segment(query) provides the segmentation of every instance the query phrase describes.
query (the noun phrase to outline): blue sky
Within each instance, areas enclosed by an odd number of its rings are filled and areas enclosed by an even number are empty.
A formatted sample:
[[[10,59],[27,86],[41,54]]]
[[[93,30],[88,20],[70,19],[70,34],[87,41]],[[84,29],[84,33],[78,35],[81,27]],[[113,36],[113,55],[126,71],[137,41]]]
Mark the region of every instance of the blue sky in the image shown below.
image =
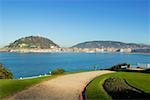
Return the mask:
[[[0,0],[0,40],[0,45],[2,46],[7,44],[21,37],[33,35],[39,35],[44,36],[49,38],[56,43],[64,47],[68,47],[80,42],[96,40],[109,40],[127,42],[141,43],[150,44],[150,28],[149,23],[150,11],[149,4],[148,0]]]

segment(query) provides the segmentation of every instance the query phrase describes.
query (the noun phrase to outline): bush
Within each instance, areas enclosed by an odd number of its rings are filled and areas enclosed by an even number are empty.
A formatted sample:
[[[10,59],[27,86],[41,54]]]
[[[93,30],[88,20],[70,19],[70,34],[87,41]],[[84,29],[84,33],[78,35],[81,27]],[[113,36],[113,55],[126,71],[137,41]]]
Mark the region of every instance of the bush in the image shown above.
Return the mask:
[[[124,81],[124,80],[118,77],[113,77],[106,79],[103,86],[104,86],[104,87],[107,91],[108,92],[114,91],[113,92],[121,91],[128,88],[128,86]]]
[[[62,74],[66,71],[63,69],[59,68],[54,70],[50,73],[53,75]]]
[[[103,85],[103,86],[106,91],[112,98],[113,99],[146,99],[150,97],[150,96],[142,91],[136,89],[128,85],[122,78],[116,77],[112,77],[107,79],[106,79]]]
[[[117,71],[121,70],[126,69],[126,68],[121,68],[121,66],[127,66],[127,68],[131,68],[130,67],[130,64],[124,63],[120,63],[122,64],[118,64],[111,67],[111,70],[116,71]]]
[[[13,78],[13,74],[1,64],[0,65],[0,79],[12,79]]]

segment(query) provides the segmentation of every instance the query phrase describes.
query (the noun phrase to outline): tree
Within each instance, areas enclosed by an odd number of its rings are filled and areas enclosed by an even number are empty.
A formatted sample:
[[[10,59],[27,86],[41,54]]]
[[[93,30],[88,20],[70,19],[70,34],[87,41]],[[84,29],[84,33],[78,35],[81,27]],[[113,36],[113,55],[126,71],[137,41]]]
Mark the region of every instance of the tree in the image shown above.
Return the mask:
[[[54,70],[50,73],[53,75],[63,74],[65,71],[64,69],[59,68]]]
[[[11,72],[3,66],[4,65],[0,63],[0,79],[12,79],[13,77],[13,76],[12,72]]]
[[[127,68],[130,68],[130,64],[124,63],[120,63],[122,64],[118,64],[111,67],[111,70],[116,70],[114,71],[118,70],[122,70],[124,68],[120,68],[123,66],[127,66]]]
[[[127,68],[130,68],[130,64],[127,64]]]

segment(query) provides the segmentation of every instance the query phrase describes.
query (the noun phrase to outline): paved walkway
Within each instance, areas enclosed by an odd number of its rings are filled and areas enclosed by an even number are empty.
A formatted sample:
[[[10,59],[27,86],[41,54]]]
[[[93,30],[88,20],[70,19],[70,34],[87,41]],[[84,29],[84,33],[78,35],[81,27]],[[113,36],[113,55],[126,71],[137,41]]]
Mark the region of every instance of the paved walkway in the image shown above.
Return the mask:
[[[79,96],[83,89],[87,84],[91,80],[95,77],[99,75],[105,74],[108,73],[113,73],[110,71],[92,71],[90,72],[85,72],[73,74],[70,74],[58,77],[48,81],[43,82],[32,87],[28,89],[18,93],[13,96],[7,99],[10,100],[79,100]]]

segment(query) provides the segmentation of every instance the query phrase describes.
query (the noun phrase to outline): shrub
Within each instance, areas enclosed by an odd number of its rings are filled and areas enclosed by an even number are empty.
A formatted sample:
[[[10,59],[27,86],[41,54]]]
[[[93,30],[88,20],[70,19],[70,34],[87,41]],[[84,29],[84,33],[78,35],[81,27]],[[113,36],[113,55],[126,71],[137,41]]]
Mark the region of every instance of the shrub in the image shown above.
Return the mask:
[[[118,71],[123,69],[125,69],[120,67],[122,66],[127,66],[127,68],[130,68],[130,64],[124,63],[120,63],[122,64],[118,64],[111,67],[111,70]]]
[[[54,70],[50,73],[53,75],[62,74],[66,71],[63,69],[59,68]]]
[[[121,91],[125,89],[129,87],[128,86],[124,81],[124,80],[118,77],[113,77],[106,79],[104,85],[103,85],[105,89],[109,92],[114,91],[112,92]]]
[[[13,78],[13,74],[1,64],[0,65],[0,79],[12,79]]]
[[[128,85],[122,78],[116,77],[113,77],[106,79],[103,85],[104,88],[109,95],[114,99],[143,99],[147,98],[146,99],[150,97],[150,96],[142,91],[136,89]]]

